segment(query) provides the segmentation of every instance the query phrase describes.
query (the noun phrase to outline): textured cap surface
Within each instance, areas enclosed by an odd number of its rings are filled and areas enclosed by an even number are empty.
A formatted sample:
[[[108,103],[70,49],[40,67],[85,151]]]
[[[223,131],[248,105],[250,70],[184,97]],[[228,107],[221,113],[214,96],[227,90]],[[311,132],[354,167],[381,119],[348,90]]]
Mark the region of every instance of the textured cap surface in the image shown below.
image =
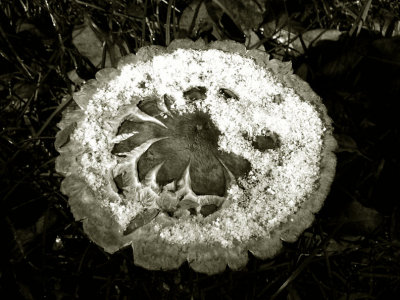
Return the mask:
[[[205,44],[201,41],[176,40],[167,48],[152,46],[141,48],[137,54],[122,58],[117,69],[105,69],[98,72],[95,80],[88,81],[74,97],[77,106],[68,108],[60,123],[55,145],[60,154],[56,162],[56,170],[65,176],[61,189],[69,198],[69,204],[76,220],[82,220],[85,232],[93,241],[110,253],[132,244],[135,263],[149,269],[165,269],[178,268],[186,259],[194,270],[210,274],[223,271],[227,265],[234,270],[247,264],[248,251],[261,258],[272,257],[281,249],[281,241],[295,241],[301,232],[311,225],[315,214],[322,205],[334,176],[336,159],[333,153],[336,143],[332,136],[331,121],[321,100],[304,81],[292,73],[291,64],[269,59],[267,54],[257,50],[246,50],[243,45],[228,41]]]

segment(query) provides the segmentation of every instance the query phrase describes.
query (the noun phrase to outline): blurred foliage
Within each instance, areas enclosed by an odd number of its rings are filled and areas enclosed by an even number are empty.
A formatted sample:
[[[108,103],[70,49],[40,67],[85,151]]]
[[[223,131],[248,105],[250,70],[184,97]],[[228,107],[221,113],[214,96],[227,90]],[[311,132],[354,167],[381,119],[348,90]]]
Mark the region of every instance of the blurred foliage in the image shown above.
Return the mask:
[[[225,299],[397,299],[400,295],[400,212],[397,194],[399,167],[398,153],[399,129],[397,103],[400,98],[400,2],[393,0],[357,1],[323,0],[239,0],[235,1],[143,0],[0,0],[0,163],[1,231],[3,238],[0,277],[0,294],[12,299]],[[142,46],[151,44],[166,45],[173,39],[183,37],[207,40],[232,39],[267,52],[278,59],[291,60],[296,73],[308,82],[322,97],[334,122],[335,134],[339,143],[337,175],[329,196],[315,223],[294,244],[285,244],[285,249],[274,259],[262,261],[252,257],[245,269],[235,272],[228,270],[221,274],[209,277],[193,272],[186,264],[174,271],[150,271],[134,266],[130,248],[110,256],[85,238],[80,223],[75,222],[69,211],[66,198],[59,192],[60,176],[54,172],[54,160],[57,155],[53,145],[60,113],[71,100],[71,95],[84,81],[94,77],[95,71],[107,65],[114,65],[120,56],[135,52]],[[84,41],[89,37],[95,47],[87,47]],[[80,41],[77,34],[84,31]]]

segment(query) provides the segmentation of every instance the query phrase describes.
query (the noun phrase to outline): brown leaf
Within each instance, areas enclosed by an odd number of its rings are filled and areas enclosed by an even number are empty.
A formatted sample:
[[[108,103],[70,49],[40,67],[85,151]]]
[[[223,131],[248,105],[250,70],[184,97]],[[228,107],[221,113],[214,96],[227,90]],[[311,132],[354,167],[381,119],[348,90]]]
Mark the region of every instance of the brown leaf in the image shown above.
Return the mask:
[[[231,39],[240,42],[245,42],[245,36],[243,31],[249,32],[253,29],[257,29],[262,22],[265,5],[261,2],[257,4],[254,0],[243,0],[233,1],[229,0],[209,1],[205,1],[195,0],[184,10],[179,22],[179,26],[181,31],[181,35],[187,36],[188,35],[193,38],[199,37],[203,33],[209,31],[217,39]]]
[[[326,40],[333,41],[337,41],[342,33],[341,31],[334,29],[325,29],[319,28],[321,29],[315,29],[308,31],[304,33],[294,41],[293,42],[293,48],[299,52],[301,54],[303,54],[305,50],[314,45],[320,41]]]
[[[347,293],[343,295],[343,296],[338,299],[340,300],[356,300],[371,299],[372,296],[368,293],[358,292],[354,292],[352,293]]]
[[[245,44],[247,49],[257,49],[263,51],[265,51],[265,49],[262,43],[260,43],[260,40],[257,34],[252,30],[247,30],[245,31],[246,39]]]
[[[107,54],[105,58],[105,67],[112,67],[121,56],[120,50],[119,52],[117,46],[112,41],[111,37],[105,33],[101,31],[97,27],[92,21],[89,16],[85,15],[84,24],[79,26],[75,27],[72,33],[72,41],[75,46],[81,54],[87,57],[92,63],[97,68],[101,67],[101,65],[103,58],[103,49],[107,43]]]
[[[263,20],[263,14],[265,11],[265,1],[243,0],[238,0],[234,1],[230,0],[217,0],[219,1],[212,1],[218,6],[243,30],[257,28],[259,27]]]
[[[395,37],[397,38],[384,38],[376,40],[372,42],[372,47],[377,54],[378,52],[378,56],[384,63],[391,64],[394,66],[399,66],[400,64],[400,37]]]
[[[16,280],[16,284],[18,285],[18,289],[23,298],[23,299],[30,300],[34,300],[34,298],[31,292],[29,285],[23,283],[18,280]]]
[[[36,90],[36,84],[21,82],[19,82],[15,84],[13,88],[13,93],[18,96],[18,98],[26,100],[32,97],[33,97],[34,94]]]
[[[213,21],[213,30],[212,34],[219,40],[225,39],[229,39],[234,40],[241,43],[245,43],[245,38],[242,29],[241,23],[236,20],[231,11],[229,11],[230,8],[225,6],[218,1],[207,1],[206,4],[207,11],[209,15]]]
[[[354,241],[340,240],[330,239],[325,250],[326,252],[331,254],[334,253],[338,254],[346,252],[350,252],[358,250],[359,246],[359,242],[364,238],[357,236]]]
[[[213,23],[211,19],[208,14],[204,1],[196,0],[191,2],[191,3],[183,12],[180,18],[179,23],[179,27],[183,36],[197,37],[201,32],[206,31],[212,28]]]
[[[83,85],[82,84],[86,81],[80,77],[76,69],[72,70],[67,73],[68,78],[77,86]]]
[[[394,11],[388,11],[390,10],[384,8],[380,8],[378,14],[370,20],[370,22],[372,29],[381,33],[382,35],[387,37],[392,36],[399,36],[400,34],[400,21]]]
[[[69,125],[65,128],[57,133],[55,143],[55,148],[58,150],[64,146],[69,142],[71,133],[73,133],[76,128],[77,125],[75,121],[74,123],[73,123]]]
[[[362,235],[369,234],[376,230],[380,225],[382,221],[382,215],[374,209],[363,206],[362,204],[355,200],[346,206],[339,218],[344,224],[343,231],[350,232],[353,234]]]
[[[331,41],[337,41],[342,33],[341,31],[334,29],[315,29],[308,31],[302,33],[303,29],[297,26],[293,26],[291,23],[290,26],[286,26],[279,30],[274,36],[281,44],[289,45],[294,55],[300,55],[304,54],[306,50],[310,47],[315,45],[319,42],[328,40]]]

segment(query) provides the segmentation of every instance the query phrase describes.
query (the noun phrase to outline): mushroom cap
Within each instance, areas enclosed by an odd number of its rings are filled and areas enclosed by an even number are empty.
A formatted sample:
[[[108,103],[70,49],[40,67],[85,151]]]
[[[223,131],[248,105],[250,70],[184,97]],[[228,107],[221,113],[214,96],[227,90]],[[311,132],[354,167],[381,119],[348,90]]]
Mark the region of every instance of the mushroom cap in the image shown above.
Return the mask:
[[[129,245],[133,248],[135,264],[151,269],[176,269],[186,260],[195,271],[211,274],[223,271],[227,265],[232,269],[239,269],[247,264],[249,250],[257,257],[264,259],[274,256],[282,247],[282,241],[293,242],[312,223],[329,191],[335,172],[336,162],[332,123],[321,100],[304,81],[292,73],[291,64],[269,59],[267,53],[257,50],[247,50],[243,45],[230,41],[218,41],[206,45],[203,41],[175,40],[168,47],[150,46],[141,48],[137,53],[122,58],[117,68],[102,69],[74,95],[75,103],[64,111],[54,146],[60,154],[56,161],[56,170],[65,177],[60,190],[69,197],[69,204],[75,219],[82,221],[84,230],[90,239],[110,253]]]

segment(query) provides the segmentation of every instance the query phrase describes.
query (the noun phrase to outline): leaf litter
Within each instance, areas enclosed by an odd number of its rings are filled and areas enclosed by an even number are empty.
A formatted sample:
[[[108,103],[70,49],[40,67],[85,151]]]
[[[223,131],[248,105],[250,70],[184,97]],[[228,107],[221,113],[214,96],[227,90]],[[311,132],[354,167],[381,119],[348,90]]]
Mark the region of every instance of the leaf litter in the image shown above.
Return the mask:
[[[264,8],[261,1],[191,1],[187,0],[85,1],[78,0],[65,2],[47,0],[42,2],[4,1],[0,3],[1,23],[0,128],[0,171],[2,183],[0,190],[2,210],[6,216],[1,228],[6,236],[2,292],[28,299],[74,297],[86,298],[95,296],[119,299],[142,298],[200,299],[209,297],[269,298],[273,297],[353,299],[366,298],[389,298],[400,293],[400,228],[400,213],[396,193],[399,164],[396,146],[399,142],[396,104],[399,98],[400,75],[399,66],[400,5],[395,1],[311,1],[269,1]],[[295,70],[303,76],[322,97],[333,120],[339,144],[337,173],[335,183],[324,207],[313,226],[294,244],[286,243],[284,251],[272,260],[262,261],[252,257],[244,270],[207,277],[193,272],[186,266],[171,272],[146,271],[132,264],[129,249],[110,256],[88,242],[79,224],[75,223],[59,190],[60,176],[54,172],[55,149],[53,145],[57,121],[73,91],[83,82],[93,77],[97,69],[114,63],[122,55],[149,44],[166,45],[168,29],[170,40],[179,37],[203,38],[207,41],[227,38],[245,42],[248,47],[261,49],[282,60],[291,60]],[[151,212],[139,221],[149,223],[157,212]],[[72,33],[81,26],[84,34],[78,38]],[[87,47],[87,40],[97,47]],[[201,5],[201,11],[195,12],[197,5]]]

